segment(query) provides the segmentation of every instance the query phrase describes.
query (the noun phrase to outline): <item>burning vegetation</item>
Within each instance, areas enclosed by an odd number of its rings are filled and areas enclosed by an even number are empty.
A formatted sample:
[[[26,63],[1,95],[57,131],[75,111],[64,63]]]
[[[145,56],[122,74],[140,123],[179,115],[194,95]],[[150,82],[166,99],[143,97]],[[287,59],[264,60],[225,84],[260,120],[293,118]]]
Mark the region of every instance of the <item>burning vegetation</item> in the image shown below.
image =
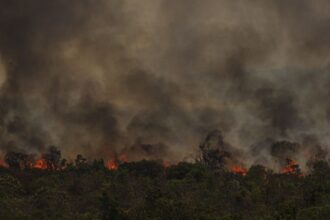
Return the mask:
[[[33,168],[40,169],[48,169],[47,162],[46,163],[45,159],[41,159],[37,160],[33,165]]]
[[[249,170],[245,164],[243,153],[234,148],[229,144],[225,142],[221,132],[216,130],[206,136],[199,146],[199,157],[195,159],[196,163],[200,163],[208,169],[216,173],[227,172],[231,172],[242,176],[246,176]],[[0,166],[11,169],[21,170],[36,169],[52,171],[57,171],[64,170],[74,164],[78,167],[87,167],[92,163],[80,154],[71,162],[61,158],[61,152],[55,146],[50,146],[46,151],[39,156],[20,152],[8,151],[4,157],[0,159]],[[162,151],[164,145],[158,144],[154,145],[148,144],[135,143],[131,148],[125,148],[122,153],[110,153],[110,157],[105,157],[105,161],[102,159],[98,161],[106,168],[110,170],[116,170],[121,166],[136,161],[136,153],[139,149],[140,158],[148,160],[156,160],[161,161],[163,168],[170,168],[178,163],[166,159],[162,159],[158,153]],[[275,171],[281,174],[304,176],[300,166],[297,161],[292,159],[296,153],[301,148],[299,144],[286,141],[279,141],[266,145],[270,146],[269,153],[272,157],[273,162],[277,168]],[[316,161],[323,158],[316,159],[314,155],[310,161]],[[135,155],[130,160],[130,156]],[[265,166],[270,170],[272,168]]]
[[[326,161],[315,161],[310,164],[311,171],[303,176],[296,161],[287,159],[286,164],[277,174],[262,165],[253,165],[248,169],[240,165],[229,165],[220,160],[225,167],[207,165],[209,160],[198,159],[194,163],[184,162],[169,165],[166,161],[152,160],[129,161],[125,156],[111,157],[108,161],[98,160],[89,161],[79,154],[73,162],[58,160],[58,150],[53,148],[46,151],[40,159],[31,160],[31,155],[10,152],[5,157],[7,167],[0,167],[0,219],[7,219],[40,219],[82,219],[89,215],[92,219],[109,220],[118,219],[122,220],[149,219],[179,219],[208,219],[226,218],[233,219],[252,219],[256,217],[267,219],[278,219],[279,215],[286,219],[297,219],[306,220],[313,216],[320,220],[322,216],[327,216],[329,200],[324,199],[323,195],[330,196],[329,187],[323,179],[330,178],[330,167]],[[75,207],[78,211],[72,212]]]
[[[231,168],[231,172],[241,175],[245,176],[246,175],[247,175],[248,170],[245,168],[241,166],[237,165],[236,165]]]
[[[330,179],[329,156],[330,104],[329,100],[330,72],[330,0],[260,0],[256,1],[206,0],[0,0],[0,219],[95,220],[216,220],[220,219],[231,220],[273,219],[280,220],[330,219]]]
[[[282,168],[281,173],[286,174],[302,175],[302,174],[300,170],[299,165],[296,161],[289,159],[286,160],[287,164],[286,166]]]
[[[330,196],[330,187],[323,182],[324,178],[330,178],[330,168],[327,161],[313,159],[308,162],[309,169],[303,173],[297,161],[287,157],[296,157],[296,150],[301,149],[299,144],[284,141],[268,143],[269,153],[278,169],[274,171],[263,165],[254,164],[249,167],[245,164],[243,153],[238,151],[225,141],[220,131],[216,130],[208,134],[199,146],[199,155],[194,162],[172,162],[167,160],[151,159],[153,152],[158,152],[160,145],[143,144],[136,144],[131,148],[126,148],[121,153],[110,152],[107,158],[90,160],[79,154],[72,161],[63,159],[59,149],[51,146],[38,156],[21,152],[7,152],[3,158],[0,169],[0,194],[3,198],[0,202],[0,219],[12,219],[7,216],[15,216],[21,220],[23,215],[27,219],[80,219],[87,216],[94,216],[90,219],[110,220],[161,219],[190,219],[194,216],[198,219],[215,219],[219,217],[233,219],[253,219],[257,216],[261,219],[299,219],[306,220],[315,215],[319,217],[327,214],[329,210],[327,205],[330,201],[321,199],[320,193]],[[147,155],[147,158],[140,160],[130,160],[130,149],[146,149],[146,153],[141,152],[140,155]],[[14,207],[19,213],[13,212],[7,207]],[[14,198],[21,202],[16,203],[8,200]],[[80,210],[72,213],[74,207]],[[222,207],[209,210],[209,207]],[[317,210],[312,209],[318,204]],[[287,201],[292,201],[288,206]]]

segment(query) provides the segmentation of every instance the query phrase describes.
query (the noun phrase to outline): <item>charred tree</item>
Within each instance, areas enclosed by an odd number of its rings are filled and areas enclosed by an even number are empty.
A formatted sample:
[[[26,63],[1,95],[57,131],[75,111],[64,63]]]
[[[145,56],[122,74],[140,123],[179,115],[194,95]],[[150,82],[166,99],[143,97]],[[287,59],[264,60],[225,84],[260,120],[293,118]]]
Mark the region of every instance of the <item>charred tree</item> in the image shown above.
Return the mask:
[[[42,156],[46,163],[49,170],[56,170],[60,168],[61,156],[61,151],[59,150],[54,146],[50,146],[47,152],[48,153],[43,154],[43,156]]]
[[[22,153],[10,151],[11,152],[7,152],[7,153],[5,156],[5,161],[7,165],[11,168],[16,169],[22,169],[31,168],[32,164],[31,157],[28,155],[24,153]]]
[[[201,163],[205,165],[207,167],[212,170],[224,170],[225,164],[227,159],[231,158],[231,154],[227,151],[225,150],[226,146],[221,133],[219,130],[215,130],[207,135],[204,141],[200,144],[199,148],[201,153],[200,159]]]

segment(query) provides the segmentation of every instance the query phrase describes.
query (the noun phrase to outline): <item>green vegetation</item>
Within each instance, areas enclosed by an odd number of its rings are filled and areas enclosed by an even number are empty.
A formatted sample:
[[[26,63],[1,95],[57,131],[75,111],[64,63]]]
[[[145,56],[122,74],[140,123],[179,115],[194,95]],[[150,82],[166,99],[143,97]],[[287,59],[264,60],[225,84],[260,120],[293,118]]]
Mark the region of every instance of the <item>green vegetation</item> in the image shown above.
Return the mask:
[[[323,161],[314,162],[311,166],[311,174],[304,176],[299,176],[293,173],[289,174],[276,174],[259,165],[251,167],[245,177],[225,170],[215,171],[198,162],[194,163],[183,162],[165,169],[160,161],[143,161],[120,164],[117,170],[109,170],[103,166],[103,161],[95,161],[89,164],[79,156],[75,163],[67,165],[66,168],[58,170],[50,169],[45,170],[32,168],[28,169],[0,168],[0,219],[39,219],[124,220],[128,219],[140,220],[195,220],[266,219],[330,219],[330,169],[328,163]]]

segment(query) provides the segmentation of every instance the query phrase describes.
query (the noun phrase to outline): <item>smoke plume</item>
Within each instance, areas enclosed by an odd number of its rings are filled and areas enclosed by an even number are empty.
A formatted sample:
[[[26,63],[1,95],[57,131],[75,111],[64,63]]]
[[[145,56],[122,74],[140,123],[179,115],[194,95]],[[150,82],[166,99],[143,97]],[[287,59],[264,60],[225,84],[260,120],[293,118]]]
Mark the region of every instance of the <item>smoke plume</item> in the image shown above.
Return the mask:
[[[330,89],[330,13],[330,2],[326,0],[309,1],[305,0],[236,1],[226,0],[181,0],[177,1],[155,0],[42,0],[20,1],[16,0],[0,0],[0,147],[2,151],[17,150],[35,153],[41,152],[49,145],[57,145],[65,156],[71,156],[80,153],[94,157],[102,157],[113,152],[132,150],[131,154],[144,155],[154,151],[155,156],[175,160],[181,160],[195,154],[201,140],[212,130],[219,129],[227,142],[236,150],[242,151],[247,165],[260,161],[267,163],[279,152],[272,150],[273,140],[284,140],[300,144],[288,151],[311,152],[314,148],[327,152],[330,141]]]

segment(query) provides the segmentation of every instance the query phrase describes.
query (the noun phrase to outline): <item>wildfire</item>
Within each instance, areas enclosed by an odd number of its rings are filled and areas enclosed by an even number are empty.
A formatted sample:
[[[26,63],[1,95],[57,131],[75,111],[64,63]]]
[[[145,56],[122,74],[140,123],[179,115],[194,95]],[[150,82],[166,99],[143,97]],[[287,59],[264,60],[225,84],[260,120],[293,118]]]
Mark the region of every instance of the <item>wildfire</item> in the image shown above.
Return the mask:
[[[118,163],[117,163],[113,160],[109,160],[106,165],[107,168],[111,170],[114,170],[118,169]]]
[[[248,173],[247,169],[241,166],[237,165],[236,165],[231,168],[231,172],[244,176],[247,175],[247,171]]]
[[[119,165],[122,163],[127,162],[128,162],[127,158],[125,154],[121,154],[118,158],[117,156],[112,156],[112,158],[106,163],[106,167],[111,170],[117,170]]]
[[[290,159],[287,159],[286,161],[287,165],[286,166],[282,168],[281,173],[284,174],[295,174],[300,176],[304,176],[303,175],[300,171],[299,164],[297,163],[298,162]]]
[[[40,159],[38,160],[37,160],[33,166],[33,168],[40,169],[47,169],[47,164],[45,160],[44,159]]]

